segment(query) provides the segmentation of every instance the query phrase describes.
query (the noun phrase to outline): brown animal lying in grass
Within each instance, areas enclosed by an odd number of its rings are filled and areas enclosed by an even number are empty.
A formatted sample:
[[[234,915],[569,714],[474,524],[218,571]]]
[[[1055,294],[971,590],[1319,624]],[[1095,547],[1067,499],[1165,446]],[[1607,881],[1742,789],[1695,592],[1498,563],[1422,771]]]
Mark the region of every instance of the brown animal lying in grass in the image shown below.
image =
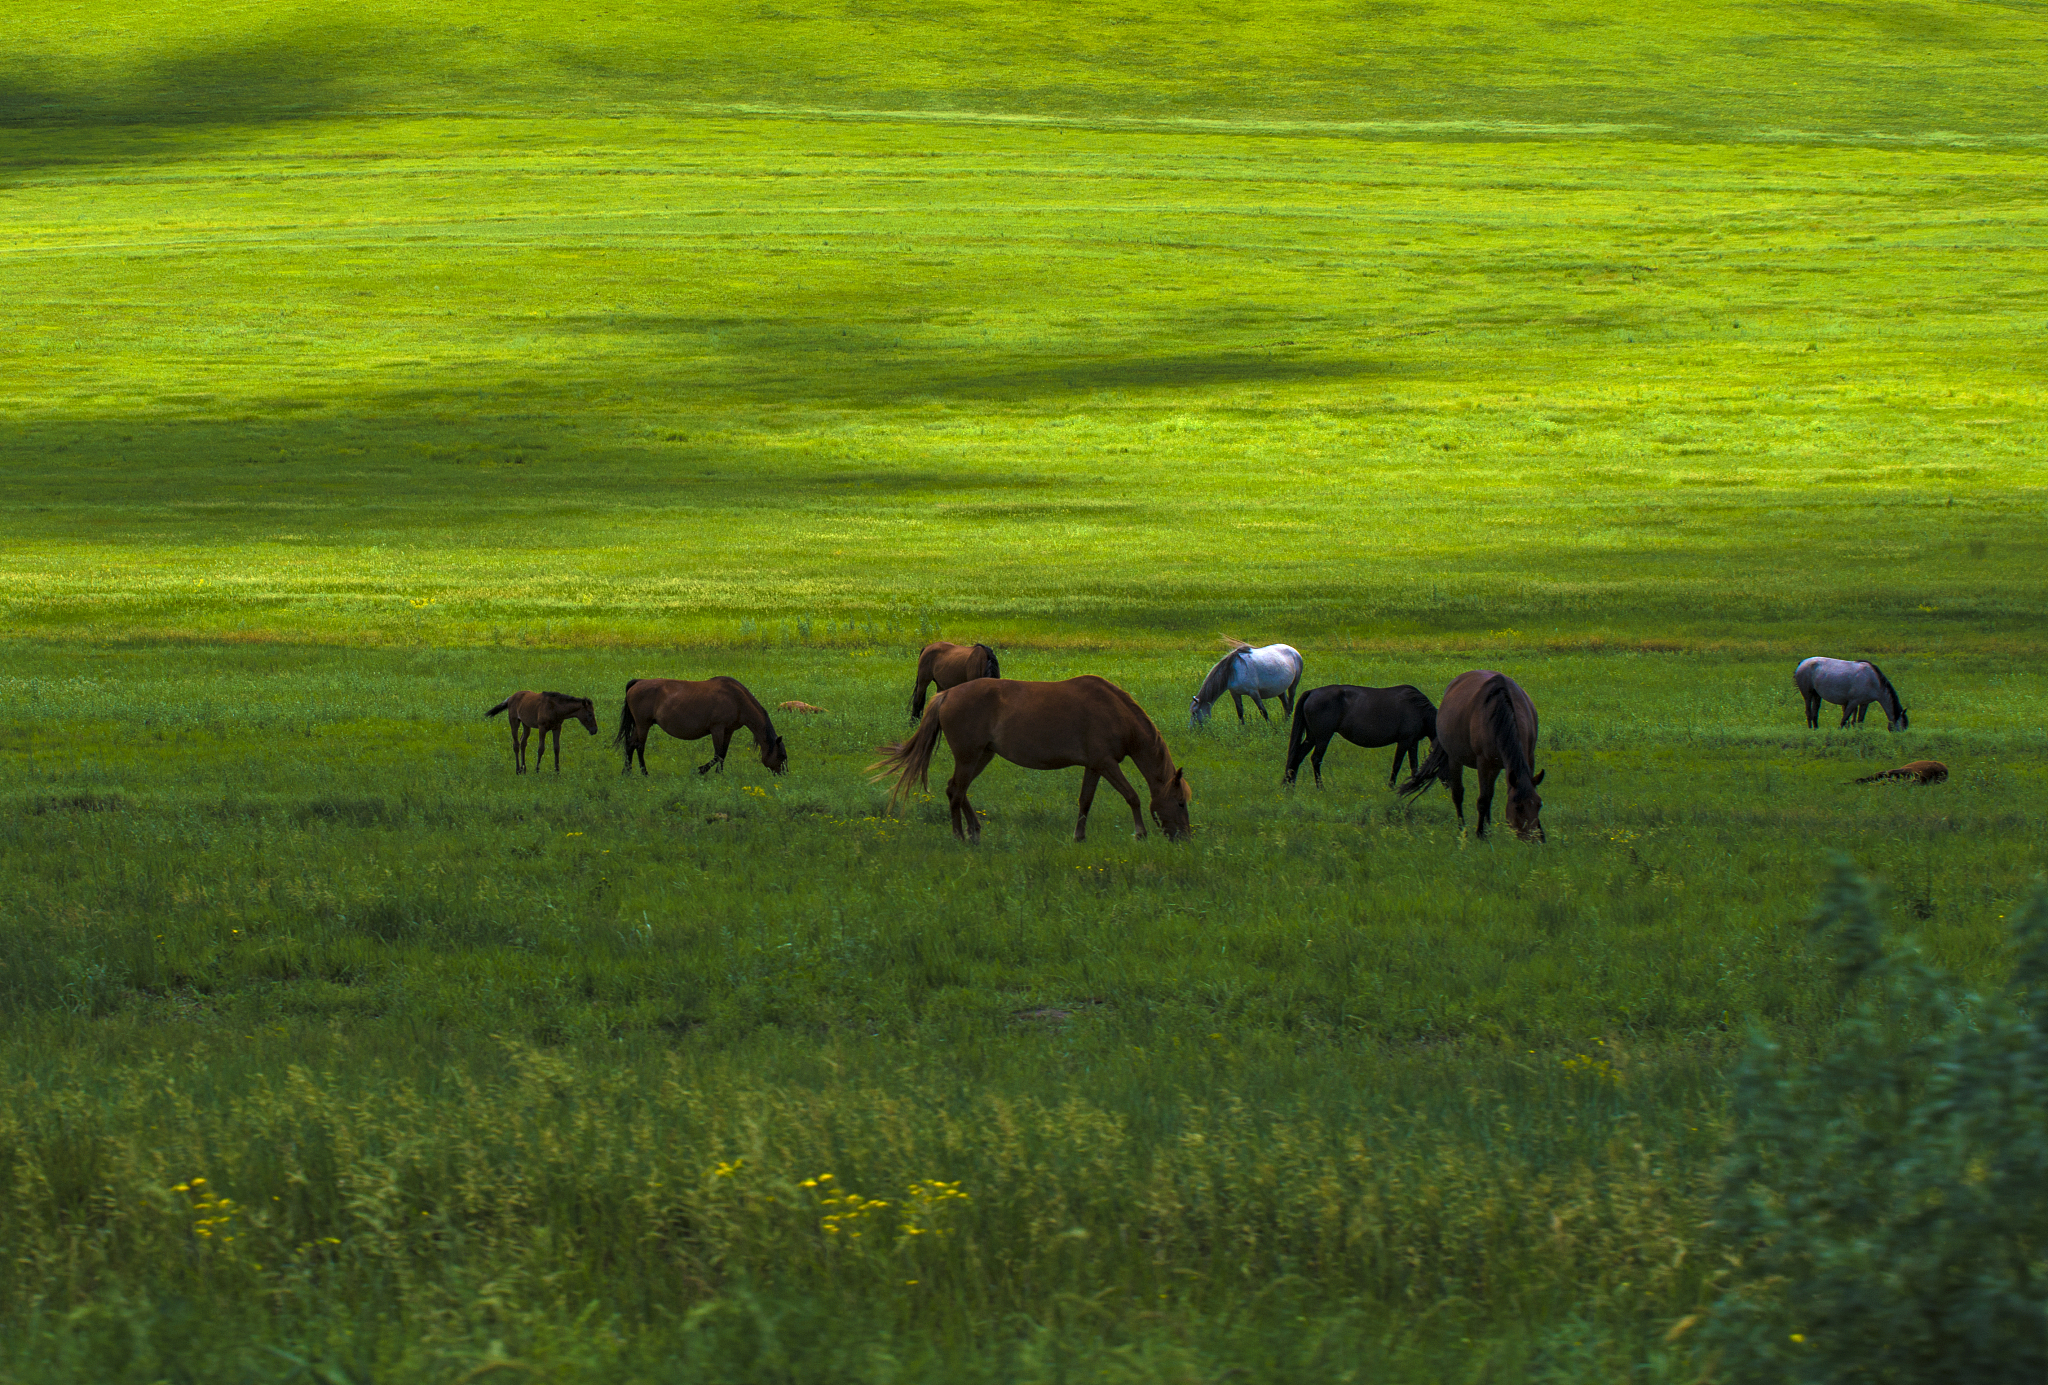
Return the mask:
[[[1912,780],[1922,784],[1944,782],[1948,777],[1948,768],[1941,762],[1921,760],[1852,781],[1858,783]]]
[[[826,713],[828,709],[811,705],[805,702],[792,700],[780,703],[778,709],[798,714],[819,714]]]

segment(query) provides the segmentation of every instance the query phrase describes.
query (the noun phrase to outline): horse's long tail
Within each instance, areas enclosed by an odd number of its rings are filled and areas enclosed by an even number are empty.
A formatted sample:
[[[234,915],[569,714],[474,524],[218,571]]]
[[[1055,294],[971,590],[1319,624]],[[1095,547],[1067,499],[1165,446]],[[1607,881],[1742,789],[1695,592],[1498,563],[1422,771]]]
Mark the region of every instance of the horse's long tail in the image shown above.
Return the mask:
[[[1398,796],[1405,797],[1419,793],[1444,776],[1449,766],[1449,756],[1439,743],[1433,742],[1432,752],[1408,780],[1401,784],[1396,791]]]
[[[487,711],[484,715],[485,719],[493,717],[504,711],[509,707],[511,698],[502,701]]]
[[[993,678],[1001,678],[998,658],[992,647],[983,644],[977,646],[984,653],[984,672],[982,676]]]
[[[889,803],[892,808],[897,800],[908,792],[913,782],[922,787],[927,785],[929,766],[941,734],[940,713],[946,694],[942,692],[932,698],[923,715],[918,729],[908,741],[877,747],[877,753],[884,757],[868,767],[870,782],[878,782],[894,774],[898,779],[890,790]]]
[[[1308,738],[1307,717],[1305,700],[1299,699],[1295,701],[1287,752],[1286,766],[1282,783],[1294,783],[1300,761],[1305,755]]]
[[[621,746],[629,744],[635,728],[635,720],[631,711],[629,702],[622,701],[620,725],[611,743],[615,746]],[[641,680],[635,679],[629,681],[625,690],[630,693],[631,688]]]

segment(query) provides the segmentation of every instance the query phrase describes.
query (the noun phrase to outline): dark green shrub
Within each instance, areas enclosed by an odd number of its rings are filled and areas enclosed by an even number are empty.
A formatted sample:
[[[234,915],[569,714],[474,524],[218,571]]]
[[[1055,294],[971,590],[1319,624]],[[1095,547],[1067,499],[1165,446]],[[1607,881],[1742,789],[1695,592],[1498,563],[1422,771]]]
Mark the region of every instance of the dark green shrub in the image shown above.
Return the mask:
[[[1987,997],[1961,993],[1952,979],[1921,960],[1911,943],[1886,940],[1869,885],[1841,862],[1814,921],[1832,947],[1845,1015],[1820,1053],[1795,1061],[1765,1040],[1756,1041],[1736,1083],[1736,1138],[1716,1215],[1734,1260],[1730,1283],[1711,1316],[1703,1342],[1725,1379],[1762,1381],[2039,1382],[2048,1377],[2048,1028],[2048,894],[2038,894],[2013,925],[2016,961],[2004,991]]]

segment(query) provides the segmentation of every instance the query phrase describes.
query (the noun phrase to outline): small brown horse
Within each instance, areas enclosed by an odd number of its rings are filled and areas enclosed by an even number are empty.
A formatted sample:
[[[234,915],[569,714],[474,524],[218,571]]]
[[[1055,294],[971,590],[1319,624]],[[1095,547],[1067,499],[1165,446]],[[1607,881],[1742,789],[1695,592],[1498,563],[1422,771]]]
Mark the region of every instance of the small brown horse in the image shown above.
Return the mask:
[[[1451,682],[1436,712],[1437,731],[1431,755],[1397,791],[1402,797],[1417,793],[1439,778],[1449,790],[1462,828],[1463,820],[1463,769],[1469,765],[1479,772],[1476,837],[1485,837],[1497,777],[1504,770],[1508,777],[1508,823],[1523,840],[1546,840],[1540,821],[1541,799],[1535,791],[1545,775],[1533,771],[1533,753],[1538,737],[1538,717],[1529,696],[1511,679],[1493,671],[1475,670],[1461,674]]]
[[[1027,769],[1085,768],[1074,840],[1085,841],[1087,818],[1099,781],[1106,779],[1130,804],[1138,838],[1148,835],[1138,798],[1118,766],[1128,757],[1144,777],[1151,792],[1151,812],[1171,840],[1190,836],[1188,805],[1192,793],[1152,721],[1124,690],[1097,676],[1083,676],[1060,682],[1024,682],[986,678],[963,683],[933,698],[914,737],[903,743],[879,747],[875,779],[898,776],[890,794],[891,805],[915,783],[924,786],[937,741],[943,732],[956,762],[946,789],[954,835],[973,843],[980,839],[980,822],[967,797],[967,788],[996,755]]]
[[[698,767],[700,775],[717,768],[721,773],[733,733],[743,726],[752,732],[763,765],[776,775],[784,772],[788,756],[783,738],[775,732],[765,707],[736,679],[722,676],[703,681],[660,679],[634,679],[627,684],[619,728],[612,744],[624,747],[624,772],[630,772],[636,752],[643,774],[647,773],[644,751],[650,728],[657,725],[671,736],[687,741],[712,736],[713,759]]]
[[[967,646],[935,641],[921,651],[910,709],[911,718],[921,717],[926,703],[926,685],[933,684],[942,692],[977,678],[1001,678],[997,656],[989,646],[982,644]]]
[[[1851,781],[1857,783],[1912,780],[1924,785],[1946,781],[1949,775],[1946,765],[1937,761],[1922,760]]]
[[[516,773],[526,773],[526,745],[532,730],[538,729],[541,739],[534,758],[535,773],[546,754],[549,732],[554,734],[555,770],[560,771],[560,727],[569,720],[579,721],[592,736],[598,731],[592,699],[549,691],[541,692],[523,690],[514,693],[484,714],[486,719],[507,711]]]

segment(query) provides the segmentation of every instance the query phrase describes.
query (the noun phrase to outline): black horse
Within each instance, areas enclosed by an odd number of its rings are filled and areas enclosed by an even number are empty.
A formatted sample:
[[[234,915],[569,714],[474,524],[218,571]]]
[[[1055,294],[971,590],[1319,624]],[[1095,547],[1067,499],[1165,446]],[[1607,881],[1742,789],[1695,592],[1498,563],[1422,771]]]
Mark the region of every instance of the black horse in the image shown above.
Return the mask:
[[[1302,759],[1311,755],[1316,784],[1321,787],[1320,767],[1332,736],[1338,734],[1362,748],[1398,747],[1388,785],[1393,785],[1405,755],[1412,773],[1418,768],[1418,742],[1426,736],[1435,747],[1437,732],[1437,708],[1421,691],[1410,685],[1381,688],[1329,684],[1302,695],[1297,705],[1291,730],[1283,783],[1293,784]]]

